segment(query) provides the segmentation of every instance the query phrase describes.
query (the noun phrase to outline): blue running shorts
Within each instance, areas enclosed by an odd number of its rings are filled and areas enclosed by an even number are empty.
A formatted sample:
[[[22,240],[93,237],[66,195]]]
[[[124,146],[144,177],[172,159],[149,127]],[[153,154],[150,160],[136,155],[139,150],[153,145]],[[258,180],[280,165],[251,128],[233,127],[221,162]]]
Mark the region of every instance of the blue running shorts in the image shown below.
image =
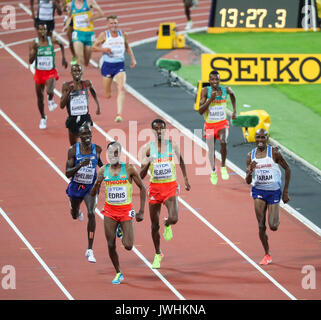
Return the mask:
[[[88,185],[86,184],[81,184],[71,181],[68,185],[67,190],[66,188],[66,193],[69,197],[71,199],[82,200],[89,194],[91,190],[94,185],[94,183]]]
[[[109,78],[112,78],[120,72],[125,72],[125,66],[124,62],[109,63],[109,62],[104,61],[101,68],[101,72],[102,76]]]
[[[274,190],[263,190],[252,187],[251,191],[251,195],[253,199],[260,199],[268,203],[269,204],[278,204],[280,201],[282,193],[280,189]]]

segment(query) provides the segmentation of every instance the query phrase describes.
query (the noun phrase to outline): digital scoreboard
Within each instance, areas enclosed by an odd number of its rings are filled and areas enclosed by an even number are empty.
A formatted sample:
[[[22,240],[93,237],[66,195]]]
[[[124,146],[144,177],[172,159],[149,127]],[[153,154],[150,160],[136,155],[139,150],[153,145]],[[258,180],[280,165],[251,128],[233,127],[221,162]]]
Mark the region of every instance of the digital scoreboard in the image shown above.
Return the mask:
[[[313,9],[315,11],[315,4],[313,0],[313,5],[306,5],[308,1],[300,0],[248,0],[244,1],[238,0],[213,0],[209,20],[209,32],[216,32],[211,28],[234,29],[244,29],[244,31],[251,29],[259,29],[275,31],[276,29],[280,31],[283,29],[302,29],[306,24],[311,26],[312,22]]]

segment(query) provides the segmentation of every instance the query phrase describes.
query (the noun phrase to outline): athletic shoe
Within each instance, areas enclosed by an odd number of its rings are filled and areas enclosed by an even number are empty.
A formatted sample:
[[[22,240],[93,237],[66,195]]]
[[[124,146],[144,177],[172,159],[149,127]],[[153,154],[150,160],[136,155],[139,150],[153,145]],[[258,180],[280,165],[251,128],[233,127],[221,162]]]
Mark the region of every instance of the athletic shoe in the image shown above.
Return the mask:
[[[166,241],[170,241],[173,237],[173,235],[171,225],[167,226],[164,223],[164,234],[163,234]],[[166,218],[165,221],[167,220]]]
[[[46,129],[47,125],[46,124],[47,120],[47,116],[44,117],[46,118],[41,118],[39,126],[40,129]]]
[[[198,4],[198,0],[194,0],[192,1],[193,5],[192,8],[197,8]]]
[[[227,171],[226,167],[221,167],[221,175],[223,180],[227,180],[229,179],[229,175]]]
[[[122,122],[122,120],[123,120],[121,115],[117,115],[114,121],[117,122]]]
[[[92,249],[87,249],[85,255],[88,259],[88,262],[92,263],[96,263],[96,258],[95,260],[94,254]]]
[[[118,238],[122,238],[123,236],[123,234],[120,223],[118,223],[116,231],[116,235]]]
[[[218,181],[218,178],[216,172],[212,172],[210,176],[210,180],[213,185],[216,185]]]
[[[266,254],[262,260],[261,260],[259,264],[262,265],[267,265],[271,263],[272,261],[272,259],[270,255],[268,254]]]
[[[163,253],[159,253],[161,254],[155,254],[154,259],[152,266],[153,269],[158,269],[160,268],[160,264],[164,256]]]
[[[78,57],[74,56],[70,63],[72,65],[78,64],[77,63],[77,58]]]
[[[193,24],[192,20],[188,21],[186,25],[185,30],[190,30],[192,28]]]
[[[77,218],[81,223],[84,219],[84,216],[82,212],[80,210]]]
[[[123,281],[124,279],[123,274],[119,272],[119,274],[118,272],[113,280],[112,279],[112,284],[120,284],[122,280]]]
[[[50,112],[54,111],[57,107],[57,104],[52,100],[48,100],[48,107]]]

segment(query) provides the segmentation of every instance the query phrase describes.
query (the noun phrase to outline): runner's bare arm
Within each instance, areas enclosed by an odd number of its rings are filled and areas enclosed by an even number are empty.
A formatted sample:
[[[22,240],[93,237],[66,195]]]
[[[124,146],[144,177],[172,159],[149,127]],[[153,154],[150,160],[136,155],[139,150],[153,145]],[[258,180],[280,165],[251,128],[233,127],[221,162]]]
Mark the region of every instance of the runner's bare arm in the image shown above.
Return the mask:
[[[100,156],[102,151],[102,148],[100,146],[96,145],[96,149],[98,162],[98,166],[101,167],[103,166],[103,163]]]
[[[68,8],[68,14],[67,18],[64,23],[63,27],[62,32],[66,32],[67,31],[70,24],[72,18],[71,7],[71,2],[69,2],[66,7]]]
[[[142,152],[142,159],[141,164],[140,175],[141,179],[144,179],[147,174],[150,164],[152,159],[150,159],[150,148],[149,144],[147,144],[143,147]]]
[[[103,48],[101,47],[102,45],[106,40],[106,34],[105,32],[101,32],[95,41],[92,47],[92,51],[95,52],[100,52],[109,54],[111,51],[111,49],[109,48]]]
[[[39,46],[34,39],[31,44],[30,42],[29,49],[29,64],[32,64],[36,58],[37,52]]]
[[[281,154],[277,149],[278,148],[273,148],[273,159],[275,159],[275,162],[279,164],[285,171],[285,179],[284,186],[282,194],[282,199],[284,203],[290,202],[289,201],[290,199],[288,195],[288,189],[290,181],[291,174],[291,170],[288,164]]]
[[[56,9],[57,9],[57,13],[58,15],[62,15],[63,10],[62,9],[61,5],[60,0],[54,0],[54,4]]]
[[[92,83],[90,80],[86,80],[85,83],[86,87],[89,88],[90,91],[95,101],[97,106],[96,113],[98,116],[101,112],[100,107],[97,95]]]
[[[209,100],[208,98],[207,100],[208,90],[207,88],[203,88],[201,92],[200,104],[199,109],[199,114],[201,114],[201,115],[208,109],[211,102],[210,98]]]
[[[75,144],[68,149],[68,158],[66,164],[66,170],[65,175],[69,178],[71,178],[80,168],[89,164],[90,163],[90,159],[88,158],[86,158],[80,162],[80,163],[75,166],[75,160],[74,162],[75,154]]]
[[[136,221],[139,222],[143,220],[144,218],[144,212],[146,196],[146,188],[141,178],[136,169],[133,165],[129,164],[127,164],[126,167],[127,173],[128,171],[128,176],[131,177],[132,180],[134,180],[135,184],[139,187],[140,191],[140,208],[138,213],[136,213]]]
[[[66,69],[68,65],[68,64],[65,58],[65,54],[64,47],[63,43],[59,41],[59,40],[54,37],[52,37],[52,42],[53,44],[57,44],[60,48],[62,55],[62,64]]]
[[[188,180],[186,170],[185,163],[183,158],[181,154],[178,146],[175,142],[171,141],[172,146],[174,150],[176,156],[179,160],[179,164],[184,178],[185,188],[188,192],[191,188],[191,187]]]
[[[35,19],[34,8],[34,0],[30,0],[30,6],[32,17],[32,19]]]
[[[100,188],[101,184],[104,179],[104,173],[105,167],[107,165],[103,165],[99,170],[95,183],[92,189],[90,194],[92,195],[90,196],[95,196]]]
[[[255,161],[251,161],[251,153],[252,152],[248,153],[246,161],[247,168],[246,172],[246,176],[245,181],[246,179],[247,184],[251,184],[252,182],[252,175],[256,165],[256,163]]]
[[[74,87],[67,82],[65,82],[62,87],[62,93],[60,103],[60,108],[63,109],[67,104],[68,99],[69,95],[73,88]]]
[[[230,96],[231,101],[233,108],[232,119],[235,119],[236,117],[236,97],[234,92],[230,87],[226,87],[227,92]]]
[[[124,33],[125,45],[126,52],[129,54],[131,61],[131,68],[134,68],[136,65],[136,60],[133,52],[128,42],[128,37],[126,33]]]
[[[89,3],[88,3],[91,8],[95,9],[96,12],[94,13],[90,19],[92,21],[93,21],[102,17],[103,17],[103,12],[102,10],[95,0],[89,0]]]

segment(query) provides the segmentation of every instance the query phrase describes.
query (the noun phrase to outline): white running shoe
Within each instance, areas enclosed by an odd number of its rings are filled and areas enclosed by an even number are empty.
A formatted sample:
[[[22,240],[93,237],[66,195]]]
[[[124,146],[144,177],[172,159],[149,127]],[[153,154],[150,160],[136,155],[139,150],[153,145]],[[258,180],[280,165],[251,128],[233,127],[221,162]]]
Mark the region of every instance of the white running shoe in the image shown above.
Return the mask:
[[[192,3],[193,3],[192,7],[195,8],[197,8],[198,4],[198,0],[193,0]]]
[[[77,218],[81,223],[84,219],[84,216],[82,211],[79,211],[79,214]]]
[[[57,104],[53,101],[55,100],[49,100],[49,96],[47,94],[48,107],[50,112],[54,111],[57,107]]]
[[[192,28],[193,24],[192,20],[188,21],[186,25],[185,30],[190,30]]]
[[[47,120],[47,116],[44,117],[46,118],[41,118],[39,126],[39,128],[43,130],[44,129],[46,129],[47,125],[46,124]]]
[[[54,111],[57,107],[57,104],[52,100],[48,100],[48,107],[50,112]]]
[[[96,258],[95,260],[94,254],[92,249],[87,249],[85,255],[88,259],[88,262],[92,263],[96,263]]]

